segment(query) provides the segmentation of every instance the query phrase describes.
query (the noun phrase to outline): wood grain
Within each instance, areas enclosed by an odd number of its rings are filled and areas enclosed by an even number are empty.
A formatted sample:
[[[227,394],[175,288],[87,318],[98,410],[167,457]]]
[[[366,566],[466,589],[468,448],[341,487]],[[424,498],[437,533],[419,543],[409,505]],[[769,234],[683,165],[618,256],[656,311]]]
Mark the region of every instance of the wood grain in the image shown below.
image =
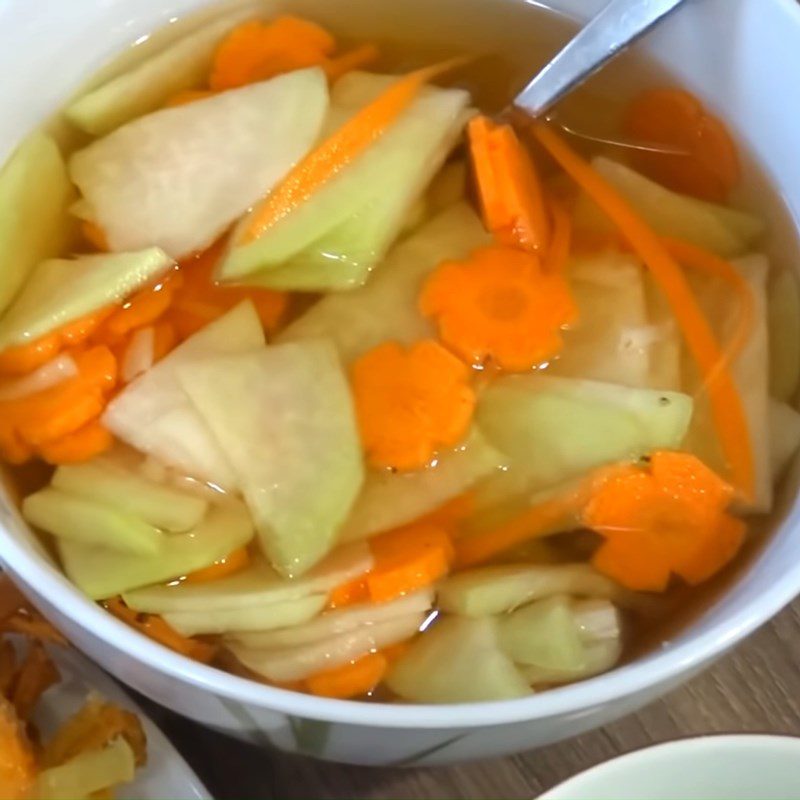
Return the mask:
[[[649,707],[614,724],[560,744],[505,759],[437,769],[389,770],[330,765],[260,750],[203,729],[148,703],[148,708],[218,800],[309,800],[349,800],[397,798],[466,798],[473,800],[503,797],[512,800],[533,797],[583,769],[633,749],[676,738],[712,732],[766,732],[800,734],[800,600],[708,672]]]

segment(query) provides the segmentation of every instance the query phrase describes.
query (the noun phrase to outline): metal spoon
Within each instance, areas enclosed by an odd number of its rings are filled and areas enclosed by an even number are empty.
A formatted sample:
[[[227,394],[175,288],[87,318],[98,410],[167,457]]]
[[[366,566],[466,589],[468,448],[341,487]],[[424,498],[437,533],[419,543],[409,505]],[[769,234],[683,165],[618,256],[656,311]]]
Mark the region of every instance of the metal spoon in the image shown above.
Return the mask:
[[[610,0],[606,7],[585,26],[530,82],[514,101],[513,106],[533,118],[543,115],[568,93],[581,84],[677,8],[685,0]],[[654,143],[621,142],[603,139],[602,143],[629,148],[673,152]],[[585,135],[564,125],[565,132],[597,141],[597,137]]]

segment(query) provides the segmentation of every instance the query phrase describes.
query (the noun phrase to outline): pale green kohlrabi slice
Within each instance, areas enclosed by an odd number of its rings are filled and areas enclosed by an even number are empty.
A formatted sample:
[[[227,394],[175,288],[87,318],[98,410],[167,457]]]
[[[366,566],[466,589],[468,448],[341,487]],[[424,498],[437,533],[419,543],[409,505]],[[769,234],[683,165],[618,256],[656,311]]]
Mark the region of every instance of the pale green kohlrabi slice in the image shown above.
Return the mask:
[[[256,522],[262,547],[276,570],[290,577],[304,574],[332,550],[338,533],[361,487],[364,475],[362,455],[350,390],[336,350],[329,342],[321,340],[270,346],[250,353],[204,359],[179,370],[181,384],[214,436],[231,465]]]
[[[536,491],[567,482],[596,467],[620,461],[634,461],[655,450],[680,448],[692,416],[693,402],[689,396],[680,393],[631,388],[613,384],[541,375],[514,375],[498,379],[484,391],[479,400],[477,419],[481,429],[491,443],[507,455],[514,465],[530,476],[529,491]]]
[[[774,399],[769,400],[769,443],[771,470],[774,479],[780,478],[789,465],[800,446],[800,413],[795,408]]]
[[[200,88],[207,81],[216,48],[223,37],[239,22],[251,15],[240,11],[214,20],[170,44],[158,53],[73,100],[65,110],[65,116],[75,125],[93,136],[102,136],[128,122],[158,109],[173,95],[183,90]]]
[[[425,88],[384,134],[307,199],[252,241],[243,238],[252,220],[246,217],[240,225],[241,234],[234,232],[229,252],[219,271],[223,279],[253,283],[274,288],[312,290],[351,289],[363,283],[401,231],[409,213],[459,137],[468,118],[465,111],[470,96],[465,91],[430,87]],[[353,72],[338,81],[332,93],[332,117],[338,121],[356,111],[387,87],[396,77]],[[342,95],[351,95],[342,114]]]
[[[158,245],[175,258],[207,247],[279,181],[316,141],[328,106],[327,82],[321,68],[312,68],[288,73],[267,81],[224,92],[213,97],[140,117],[71,156],[69,172],[89,205],[94,221],[103,229],[112,250],[127,250],[149,245]]]
[[[119,303],[138,289],[167,272],[175,263],[157,247],[137,252],[80,256],[74,259],[53,259],[42,262],[33,270],[24,287],[0,321],[0,350],[37,339],[66,324],[111,304]]]
[[[252,303],[244,302],[191,337],[123,390],[108,406],[103,417],[103,424],[121,440],[183,474],[229,489],[236,489],[236,478],[224,454],[183,390],[178,379],[178,370],[183,365],[189,365],[199,358],[220,354],[244,352],[263,346],[264,332]]]
[[[0,250],[3,254],[3,267],[0,273],[0,315],[8,307],[38,263],[62,252],[68,238],[69,224],[67,211],[74,194],[61,153],[53,139],[42,133],[34,133],[22,142],[12,154],[0,172]]]
[[[622,194],[653,229],[659,234],[684,239],[726,258],[739,256],[749,251],[764,230],[762,221],[748,213],[676,193],[652,181],[628,167],[604,157],[598,157],[592,160],[593,167]],[[609,228],[611,224],[600,209],[582,194],[576,210],[576,225],[602,230]]]
[[[773,271],[768,282],[768,312],[770,375],[770,394],[781,401],[789,401],[794,397],[800,378],[800,293],[797,276],[786,268]]]
[[[421,703],[459,703],[514,699],[532,694],[529,684],[500,645],[496,620],[488,617],[480,619],[452,616],[438,621],[411,645],[409,650],[391,668],[385,680],[389,688],[405,700]]]
[[[445,211],[395,247],[373,275],[367,285],[351,292],[335,294],[325,297],[285,329],[278,338],[279,343],[326,337],[335,343],[344,362],[348,363],[376,345],[388,340],[393,340],[408,344],[435,334],[434,327],[419,312],[417,298],[424,280],[443,260],[464,258],[475,249],[490,242],[489,237],[475,213],[465,203],[459,203]]]

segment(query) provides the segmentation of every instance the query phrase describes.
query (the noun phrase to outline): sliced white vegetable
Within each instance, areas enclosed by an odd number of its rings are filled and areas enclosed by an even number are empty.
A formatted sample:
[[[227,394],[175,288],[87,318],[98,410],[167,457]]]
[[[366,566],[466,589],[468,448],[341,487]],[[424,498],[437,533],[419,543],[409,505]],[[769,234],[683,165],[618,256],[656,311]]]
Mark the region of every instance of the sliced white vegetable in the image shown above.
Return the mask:
[[[770,394],[779,400],[788,401],[795,395],[800,377],[800,290],[798,286],[798,277],[787,269],[773,270],[768,283],[768,321],[770,348]]]
[[[236,483],[233,471],[203,420],[193,407],[178,381],[177,370],[184,364],[191,364],[199,357],[252,350],[264,344],[264,334],[257,314],[251,303],[244,302],[188,339],[146,373],[129,385],[109,404],[103,417],[103,424],[121,440],[183,473],[226,488],[234,488]]]
[[[327,594],[316,594],[308,596],[266,605],[251,605],[244,608],[170,612],[163,615],[168,624],[184,636],[191,636],[203,634],[223,634],[242,631],[265,631],[306,623],[322,611],[327,602]]]
[[[768,416],[769,402],[769,347],[766,317],[766,282],[770,266],[765,256],[753,255],[732,262],[747,281],[754,298],[756,309],[755,323],[750,339],[730,367],[743,404],[749,430],[741,435],[749,435],[755,470],[755,492],[753,500],[748,506],[751,511],[766,512],[771,508],[773,485],[770,457]],[[689,377],[687,390],[696,394],[696,408],[686,445],[721,476],[728,476],[726,461],[721,452],[706,394],[697,391],[700,385],[692,359],[685,352],[686,373]],[[731,340],[739,320],[740,305],[737,297],[726,284],[692,274],[691,279],[695,293],[719,340],[723,345]]]
[[[668,301],[651,275],[647,273],[644,277],[644,283],[647,306],[651,326],[656,335],[650,346],[650,372],[649,387],[660,390],[680,391],[683,387],[682,361],[683,339]]]
[[[622,194],[657,233],[687,240],[727,258],[738,256],[749,251],[764,229],[762,221],[748,213],[673,192],[641,175],[628,167],[604,157],[598,157],[592,160],[593,167]],[[582,194],[576,212],[577,225],[604,230],[611,224],[602,212]]]
[[[72,800],[89,797],[100,791],[111,789],[133,780],[135,773],[135,756],[130,746],[122,736],[118,736],[104,747],[84,751],[62,764],[42,770],[37,777],[31,796],[43,800]]]
[[[123,382],[129,383],[150,369],[154,362],[154,352],[155,332],[151,325],[134,332],[123,356],[120,366],[120,372]]]
[[[458,204],[424,226],[412,236],[398,245],[375,272],[366,286],[351,292],[336,294],[325,297],[283,331],[278,338],[279,343],[325,337],[335,343],[346,364],[378,344],[388,340],[410,343],[435,334],[434,328],[418,311],[418,295],[423,281],[443,260],[463,258],[476,248],[489,242],[489,237],[475,213],[465,204]]]
[[[157,614],[246,609],[252,606],[264,606],[302,598],[315,594],[328,593],[334,588],[362,576],[372,568],[374,561],[368,547],[361,542],[337,550],[327,559],[301,578],[287,579],[279,575],[265,562],[259,559],[248,568],[230,577],[203,584],[180,584],[173,586],[151,586],[124,593],[124,600],[128,606],[138,611]]]
[[[166,540],[164,534],[135,515],[113,509],[95,502],[48,487],[26,497],[22,504],[23,518],[32,525],[59,538],[82,544],[106,548],[117,553],[148,557],[158,554],[162,549]]]
[[[434,600],[433,590],[425,589],[390,602],[382,603],[366,603],[326,612],[314,620],[302,625],[264,632],[234,634],[229,639],[248,649],[273,649],[317,642],[354,630],[364,625],[375,625],[395,618],[428,611],[432,607]]]
[[[572,601],[572,610],[581,640],[589,644],[600,640],[619,639],[622,632],[622,625],[619,611],[608,599],[594,598],[589,600]]]
[[[74,194],[61,153],[52,138],[38,131],[25,139],[8,159],[0,172],[0,251],[3,255],[3,266],[0,275],[0,315],[4,312],[19,291],[34,268],[41,260],[58,255],[67,243],[68,225],[68,209]]]
[[[0,321],[0,349],[34,340],[72,321],[98,310],[107,305],[120,302],[133,292],[164,273],[173,266],[173,262],[160,248],[150,248],[138,252],[81,256],[74,259],[53,259],[42,262],[33,270],[24,287]]]
[[[58,540],[58,549],[64,569],[70,580],[92,599],[105,599],[133,589],[174,579],[209,566],[246,544],[252,539],[254,531],[249,515],[242,506],[227,505],[212,509],[203,521],[190,533],[166,535],[160,553],[154,556],[136,556],[118,554],[106,548],[95,547],[65,540]]]
[[[203,518],[210,507],[207,501],[172,488],[149,480],[110,462],[108,459],[101,458],[84,464],[65,465],[57,468],[51,483],[56,489],[137,517],[153,526],[173,532],[185,532],[195,527]]]
[[[549,669],[579,670],[584,667],[584,648],[569,598],[563,594],[528,604],[498,619],[498,640],[505,653],[517,664],[535,665]]]
[[[462,445],[438,456],[435,464],[417,472],[398,473],[373,471],[368,474],[361,492],[340,534],[341,542],[363,539],[413,521],[467,491],[480,480],[501,467],[507,459],[478,432],[474,430]]]
[[[320,68],[294,71],[267,81],[222,93],[208,99],[153,113],[126,125],[72,156],[69,173],[90,205],[96,223],[104,230],[112,250],[125,250],[155,244],[176,258],[206,247],[285,175],[294,163],[305,154],[316,140],[328,105],[327,82]]]
[[[468,92],[427,86],[381,137],[334,177],[255,240],[247,242],[235,231],[229,252],[220,269],[224,279],[252,281],[275,288],[310,289],[352,288],[361,284],[400,231],[407,214],[458,139],[466,120],[463,113],[469,101]],[[336,83],[331,96],[332,117],[349,117],[385,89],[397,77],[351,72]],[[356,103],[344,113],[340,112],[342,94],[352,95]],[[240,226],[244,233],[251,220],[245,217]]]
[[[769,407],[769,446],[772,476],[777,479],[782,475],[800,446],[800,412],[785,403],[770,398]]]
[[[143,62],[79,97],[67,106],[64,113],[73,124],[92,135],[101,136],[128,122],[158,109],[173,95],[182,90],[200,88],[207,79],[217,45],[225,34],[249,15],[239,12],[213,21],[173,43]]]
[[[579,310],[578,320],[572,328],[564,332],[564,348],[548,369],[548,374],[602,381],[633,387],[650,388],[650,355],[655,335],[649,324],[646,307],[642,267],[638,260],[630,255],[610,251],[593,257],[572,259],[567,271],[571,288]]]
[[[364,475],[362,455],[349,386],[334,346],[325,340],[270,346],[251,353],[204,359],[179,370],[180,382],[212,432],[231,465],[256,523],[262,548],[275,568],[284,575],[300,576],[332,551],[338,532],[360,490]]]
[[[49,389],[78,374],[78,369],[73,358],[69,354],[63,353],[32,372],[19,378],[7,380],[0,384],[0,401],[14,400]]]
[[[446,579],[438,588],[438,604],[443,610],[470,616],[484,616],[502,613],[532,601],[562,594],[566,595],[620,599],[625,595],[615,582],[597,572],[587,564],[569,564],[565,565],[516,565],[487,567],[457,574]]]
[[[678,393],[629,388],[613,384],[533,374],[508,376],[495,381],[481,394],[477,414],[478,423],[490,442],[506,454],[532,478],[531,488],[537,490],[565,482],[603,464],[626,460],[635,460],[654,450],[679,448],[692,416],[693,402],[690,396]]]
[[[449,617],[437,622],[412,644],[411,648],[391,668],[385,680],[389,688],[403,699],[421,703],[458,703],[513,699],[531,694],[530,687],[520,672],[499,645],[495,620],[490,618],[477,620],[460,617]]]
[[[281,682],[301,680],[317,673],[341,666],[371,653],[404,641],[415,635],[424,621],[425,613],[412,613],[370,626],[363,626],[323,641],[279,649],[250,649],[233,642],[228,645],[233,654],[248,668],[270,680]]]

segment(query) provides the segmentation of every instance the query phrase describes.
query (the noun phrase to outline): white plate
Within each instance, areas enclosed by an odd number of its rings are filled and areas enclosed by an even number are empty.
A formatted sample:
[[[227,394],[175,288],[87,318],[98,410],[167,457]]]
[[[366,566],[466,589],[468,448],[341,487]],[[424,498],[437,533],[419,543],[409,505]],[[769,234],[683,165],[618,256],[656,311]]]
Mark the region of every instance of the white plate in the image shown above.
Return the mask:
[[[681,740],[637,751],[597,766],[569,780],[541,796],[538,800],[800,800],[800,739],[786,736],[754,735],[720,735]]]
[[[41,699],[33,718],[35,723],[43,732],[45,737],[82,706],[90,692],[94,691],[109,701],[133,712],[140,718],[146,734],[148,759],[147,765],[137,771],[136,780],[119,788],[116,796],[121,800],[213,800],[203,784],[160,730],[113,680],[74,649],[51,646],[48,651],[58,667],[62,680],[47,691]]]

